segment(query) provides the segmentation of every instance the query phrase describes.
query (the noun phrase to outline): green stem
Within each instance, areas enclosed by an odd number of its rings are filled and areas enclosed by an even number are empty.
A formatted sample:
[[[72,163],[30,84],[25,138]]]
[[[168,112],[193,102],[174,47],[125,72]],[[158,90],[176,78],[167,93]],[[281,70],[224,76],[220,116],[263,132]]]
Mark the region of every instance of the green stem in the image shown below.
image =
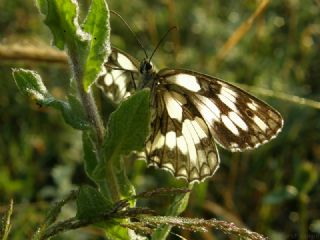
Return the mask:
[[[80,64],[78,56],[74,51],[70,48],[71,49],[69,53],[73,68],[74,75],[79,94],[86,113],[90,122],[91,122],[95,129],[97,135],[98,143],[101,146],[103,142],[105,129],[104,128],[103,123],[100,116],[91,91],[86,92],[84,88],[83,81],[83,73],[82,64]]]
[[[99,182],[99,186],[100,190],[104,196],[111,200],[112,202],[116,202],[120,200],[121,198],[121,194],[118,183],[116,173],[115,175],[115,170],[112,162],[108,162],[110,163],[106,164],[105,169],[106,178],[102,181]]]
[[[300,212],[300,216],[299,233],[299,240],[306,240],[307,238],[307,231],[308,227],[307,222],[308,218],[307,215],[307,211],[306,207],[308,203],[308,197],[305,193],[301,193],[299,198]]]
[[[13,210],[13,200],[11,199],[7,210],[2,218],[0,218],[0,239],[3,240],[7,240],[9,235],[9,233],[11,229],[11,218]]]
[[[168,209],[166,213],[166,216],[178,216],[183,212],[184,212],[188,205],[188,204],[190,193],[193,188],[193,184],[188,184],[188,189],[191,191],[180,195],[176,196]],[[163,240],[167,238],[171,230],[172,226],[165,224],[161,224],[152,235],[152,240]]]
[[[64,199],[58,202],[53,206],[49,212],[47,217],[43,224],[38,228],[36,232],[32,238],[32,240],[36,240],[47,239],[43,236],[45,236],[48,229],[57,219],[59,214],[60,214],[62,207],[69,202],[76,199],[78,192],[79,191],[71,191],[68,196]]]

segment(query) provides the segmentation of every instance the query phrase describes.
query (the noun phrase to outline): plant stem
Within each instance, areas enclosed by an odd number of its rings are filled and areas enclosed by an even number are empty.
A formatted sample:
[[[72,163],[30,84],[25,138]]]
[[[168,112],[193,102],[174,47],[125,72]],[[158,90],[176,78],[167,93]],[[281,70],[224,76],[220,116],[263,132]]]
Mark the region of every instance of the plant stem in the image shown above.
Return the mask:
[[[115,171],[115,166],[114,168],[113,162],[111,162],[107,164],[106,169],[106,174],[107,178],[105,179],[107,184],[107,187],[110,192],[111,196],[111,200],[115,202],[120,200],[121,198],[121,194]]]
[[[83,105],[90,122],[91,122],[94,127],[96,131],[97,139],[97,151],[100,152],[104,138],[105,129],[104,128],[93,97],[91,91],[87,92],[85,91],[83,83],[83,73],[82,64],[79,63],[79,59],[78,55],[74,52],[69,52],[72,64],[75,80],[77,84],[79,94]],[[97,181],[100,189],[104,195],[112,201],[116,201],[120,200],[121,196],[117,180],[115,175],[114,168],[113,164],[109,164],[106,167],[106,179],[103,181]]]
[[[70,218],[66,220],[59,222],[56,223],[50,226],[46,231],[39,239],[39,240],[43,240],[47,239],[63,232],[64,232],[79,228],[84,227],[101,222],[107,221],[111,219],[124,219],[141,215],[144,215],[153,213],[150,209],[144,208],[127,208],[126,210],[114,211],[103,213],[93,218],[89,219],[78,219],[75,217]]]
[[[7,210],[2,218],[0,218],[0,239],[3,240],[7,240],[9,235],[9,233],[11,229],[11,218],[13,210],[13,200],[11,199]]]
[[[104,132],[105,132],[103,124],[99,114],[91,91],[86,92],[84,88],[83,81],[83,71],[82,66],[79,62],[79,59],[77,54],[71,50],[70,51],[70,58],[72,63],[74,75],[80,97],[86,113],[89,120],[93,125],[95,129],[97,135],[98,143],[101,146],[103,142],[104,136]]]
[[[299,233],[299,240],[306,240],[308,235],[307,233],[308,231],[308,223],[307,209],[306,207],[308,203],[308,197],[305,193],[301,193],[299,197],[299,210],[300,216]]]

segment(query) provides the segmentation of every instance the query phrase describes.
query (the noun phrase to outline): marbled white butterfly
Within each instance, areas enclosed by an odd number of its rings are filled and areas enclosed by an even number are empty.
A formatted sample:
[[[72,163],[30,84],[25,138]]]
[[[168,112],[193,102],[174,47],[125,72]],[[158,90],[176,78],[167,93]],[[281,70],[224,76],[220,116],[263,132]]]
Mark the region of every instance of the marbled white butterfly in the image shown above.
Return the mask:
[[[113,48],[112,53],[105,65],[107,71],[106,75],[99,79],[97,83],[113,101],[119,102],[133,92],[135,84],[138,89],[151,88],[151,106],[153,110],[153,115],[151,125],[151,133],[146,142],[145,152],[148,165],[156,166],[167,170],[178,178],[183,178],[190,182],[201,181],[213,175],[219,166],[219,156],[217,148],[217,144],[231,151],[242,151],[255,148],[273,139],[280,132],[283,125],[283,120],[280,114],[267,104],[237,87],[217,78],[193,71],[181,69],[163,69],[159,71],[154,70],[152,63],[146,58],[140,63],[132,57],[118,49]]]

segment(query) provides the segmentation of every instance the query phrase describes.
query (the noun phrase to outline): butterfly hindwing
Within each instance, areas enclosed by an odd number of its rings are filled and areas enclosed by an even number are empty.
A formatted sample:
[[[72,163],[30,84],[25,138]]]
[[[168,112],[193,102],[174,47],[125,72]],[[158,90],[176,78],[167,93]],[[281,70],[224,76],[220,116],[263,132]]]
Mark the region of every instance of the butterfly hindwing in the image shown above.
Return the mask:
[[[105,65],[106,74],[99,78],[97,82],[98,87],[102,89],[109,99],[117,103],[121,102],[125,98],[131,95],[132,91],[134,90],[133,81],[138,81],[139,79],[138,72],[139,62],[131,56],[116,48],[112,48],[112,52],[107,61]]]
[[[199,181],[207,177],[212,176],[218,167],[219,163],[219,156],[213,139],[207,126],[200,116],[190,110],[191,106],[188,106],[187,99],[183,96],[176,92],[164,89],[159,89],[155,95],[155,113],[151,126],[152,132],[146,144],[146,154],[149,165],[153,165],[168,170],[176,177],[186,179],[191,182],[194,181]]]

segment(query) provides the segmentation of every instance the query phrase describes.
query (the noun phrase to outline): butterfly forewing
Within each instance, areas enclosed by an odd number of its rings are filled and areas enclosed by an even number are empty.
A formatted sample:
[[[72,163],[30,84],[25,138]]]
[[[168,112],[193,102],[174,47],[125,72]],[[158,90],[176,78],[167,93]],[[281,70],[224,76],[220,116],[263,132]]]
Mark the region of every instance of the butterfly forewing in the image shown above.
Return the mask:
[[[275,110],[264,102],[251,95],[237,87],[219,79],[206,75],[186,70],[171,70],[167,69],[158,73],[161,78],[161,84],[167,88],[175,89],[185,96],[188,100],[188,106],[193,105],[194,113],[200,115],[204,120],[216,142],[222,146],[232,151],[241,151],[254,148],[268,141],[276,136],[280,131],[283,125],[283,121],[281,115]]]
[[[267,104],[237,87],[219,79],[203,74],[187,70],[177,69],[163,69],[157,73],[150,68],[151,64],[145,60],[138,66],[137,60],[117,49],[113,48],[113,52],[106,65],[107,74],[99,80],[98,85],[104,89],[112,101],[119,102],[133,91],[133,86],[150,86],[152,95],[150,100],[152,111],[151,131],[146,143],[145,153],[148,164],[168,170],[176,177],[185,179],[189,182],[201,181],[213,175],[219,166],[219,155],[217,150],[216,143],[231,151],[242,151],[255,148],[260,145],[269,141],[279,133],[283,125],[283,120],[280,114]],[[138,69],[143,69],[141,74],[137,77],[139,73]],[[144,81],[151,81],[150,84]],[[147,69],[145,64],[149,64]]]

